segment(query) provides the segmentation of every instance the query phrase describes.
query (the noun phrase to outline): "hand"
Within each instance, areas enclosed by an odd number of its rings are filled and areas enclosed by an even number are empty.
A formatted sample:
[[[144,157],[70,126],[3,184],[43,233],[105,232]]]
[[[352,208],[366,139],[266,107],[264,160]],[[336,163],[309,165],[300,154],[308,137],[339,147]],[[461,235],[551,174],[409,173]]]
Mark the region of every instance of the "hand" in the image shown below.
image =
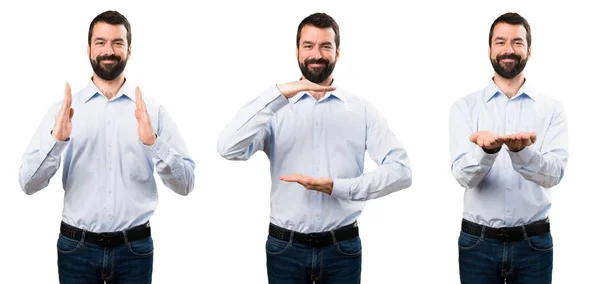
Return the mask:
[[[74,110],[75,109],[71,108],[72,98],[70,84],[66,83],[63,103],[56,117],[54,127],[52,131],[52,135],[56,140],[61,141],[66,141],[71,134],[72,130],[72,118],[74,114]]]
[[[309,81],[310,80],[300,80],[296,81],[277,85],[277,87],[282,94],[288,99],[294,96],[299,92],[303,91],[320,92],[326,92],[335,90],[335,86],[322,86]]]
[[[296,182],[302,185],[309,190],[314,190],[319,191],[331,195],[333,186],[333,181],[330,177],[326,177],[315,179],[309,176],[304,175],[300,174],[293,174],[291,175],[285,175],[280,177],[280,180],[288,182]]]
[[[152,127],[149,114],[148,114],[145,103],[142,97],[139,87],[136,87],[136,106],[135,115],[138,122],[138,135],[143,144],[148,145],[153,145],[156,139],[156,135]]]
[[[536,140],[536,134],[533,132],[523,132],[510,135],[505,135],[503,138],[505,144],[506,144],[510,151],[517,152],[528,146],[532,145]]]
[[[488,131],[479,131],[472,134],[469,139],[471,142],[476,144],[480,147],[489,151],[493,152],[497,152],[500,148],[504,142],[503,137]]]

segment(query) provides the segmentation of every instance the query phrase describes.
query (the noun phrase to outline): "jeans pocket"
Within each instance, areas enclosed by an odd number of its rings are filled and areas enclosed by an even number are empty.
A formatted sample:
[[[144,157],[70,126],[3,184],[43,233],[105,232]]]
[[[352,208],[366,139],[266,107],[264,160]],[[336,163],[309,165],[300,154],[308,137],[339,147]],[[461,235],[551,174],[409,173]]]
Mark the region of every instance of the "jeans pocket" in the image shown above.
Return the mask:
[[[83,245],[81,240],[72,239],[64,236],[63,235],[59,235],[59,237],[57,241],[57,249],[59,253],[67,254],[75,252],[79,247]]]
[[[543,234],[531,237],[529,237],[528,241],[529,245],[533,250],[541,252],[547,252],[552,250],[553,248],[553,240],[550,232],[548,232]]]
[[[133,255],[145,257],[153,254],[154,247],[153,246],[153,241],[151,237],[149,237],[144,239],[130,242],[128,242],[128,247],[130,251]]]
[[[288,241],[285,241],[274,238],[270,236],[269,236],[267,240],[265,248],[267,253],[270,254],[275,255],[280,254],[286,251],[289,246],[290,246]]]
[[[462,232],[460,232],[460,237],[459,235],[458,243],[459,249],[463,249],[467,250],[468,249],[472,249],[478,246],[482,241],[480,236],[473,235]]]
[[[342,255],[349,256],[356,256],[361,254],[362,250],[362,246],[360,238],[358,236],[354,238],[349,240],[338,242],[336,245],[337,249]]]

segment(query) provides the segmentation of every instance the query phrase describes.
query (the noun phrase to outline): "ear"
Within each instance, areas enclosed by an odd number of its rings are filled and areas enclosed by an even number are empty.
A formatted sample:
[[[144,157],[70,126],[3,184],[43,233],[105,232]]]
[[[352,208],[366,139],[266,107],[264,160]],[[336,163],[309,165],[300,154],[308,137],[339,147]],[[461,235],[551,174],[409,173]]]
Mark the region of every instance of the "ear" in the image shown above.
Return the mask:
[[[129,59],[131,55],[131,46],[128,46],[127,57]]]
[[[91,56],[91,46],[88,44],[87,50],[88,58]]]
[[[338,48],[340,47],[336,48],[336,59],[335,57],[336,63],[338,59],[340,54],[340,48]]]
[[[299,48],[298,46],[295,50],[296,57],[298,60],[299,54]]]
[[[528,47],[527,55],[529,59],[531,56],[531,47]]]

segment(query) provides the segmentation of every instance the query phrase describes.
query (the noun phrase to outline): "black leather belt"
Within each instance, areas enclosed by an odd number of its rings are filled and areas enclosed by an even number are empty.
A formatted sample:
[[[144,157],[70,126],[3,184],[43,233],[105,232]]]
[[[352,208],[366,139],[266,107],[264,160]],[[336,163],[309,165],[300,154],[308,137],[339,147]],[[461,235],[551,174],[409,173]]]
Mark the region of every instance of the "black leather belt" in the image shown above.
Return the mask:
[[[539,235],[550,232],[550,226],[549,219],[546,219],[534,222],[524,226],[495,228],[485,226],[463,219],[461,227],[463,232],[473,235],[481,236],[481,231],[485,228],[485,237],[502,241],[517,241],[525,239],[525,232],[528,237]]]
[[[102,247],[114,247],[125,243],[125,234],[126,234],[128,242],[144,239],[151,236],[151,232],[149,222],[124,231],[99,233],[89,232],[91,231],[85,231],[84,241],[90,243],[94,243]],[[72,239],[80,240],[84,230],[74,227],[63,222],[62,221],[60,231],[62,235]]]
[[[348,240],[359,236],[359,230],[356,222],[332,231],[304,234],[306,233],[293,232],[293,238],[292,242],[295,243],[307,245],[313,247],[323,247],[331,245],[334,243],[333,236],[334,234],[336,242]],[[269,228],[269,236],[285,241],[289,241],[293,231],[282,228],[270,223]]]

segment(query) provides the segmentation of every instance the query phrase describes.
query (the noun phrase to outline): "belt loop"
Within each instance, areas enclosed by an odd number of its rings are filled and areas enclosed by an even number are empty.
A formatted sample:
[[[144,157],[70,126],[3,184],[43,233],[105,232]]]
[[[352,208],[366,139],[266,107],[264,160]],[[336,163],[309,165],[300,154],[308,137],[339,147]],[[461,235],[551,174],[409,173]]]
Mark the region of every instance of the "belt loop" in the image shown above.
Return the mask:
[[[529,238],[527,234],[527,231],[525,225],[522,225],[520,226],[523,232],[524,238],[524,240],[529,240]]]
[[[126,230],[122,230],[121,232],[122,232],[124,239],[125,244],[129,245],[129,243],[127,235]]]
[[[289,240],[288,245],[291,245],[289,246],[293,245],[294,233],[294,231],[292,230],[290,230],[290,236]]]
[[[85,242],[85,238],[86,230],[82,230],[80,241],[80,243],[84,243]]]
[[[485,239],[485,235],[486,227],[487,226],[481,225],[481,232],[480,239],[483,240]]]
[[[336,245],[338,244],[336,238],[335,234],[335,230],[331,230],[330,233],[332,237],[333,244]]]

